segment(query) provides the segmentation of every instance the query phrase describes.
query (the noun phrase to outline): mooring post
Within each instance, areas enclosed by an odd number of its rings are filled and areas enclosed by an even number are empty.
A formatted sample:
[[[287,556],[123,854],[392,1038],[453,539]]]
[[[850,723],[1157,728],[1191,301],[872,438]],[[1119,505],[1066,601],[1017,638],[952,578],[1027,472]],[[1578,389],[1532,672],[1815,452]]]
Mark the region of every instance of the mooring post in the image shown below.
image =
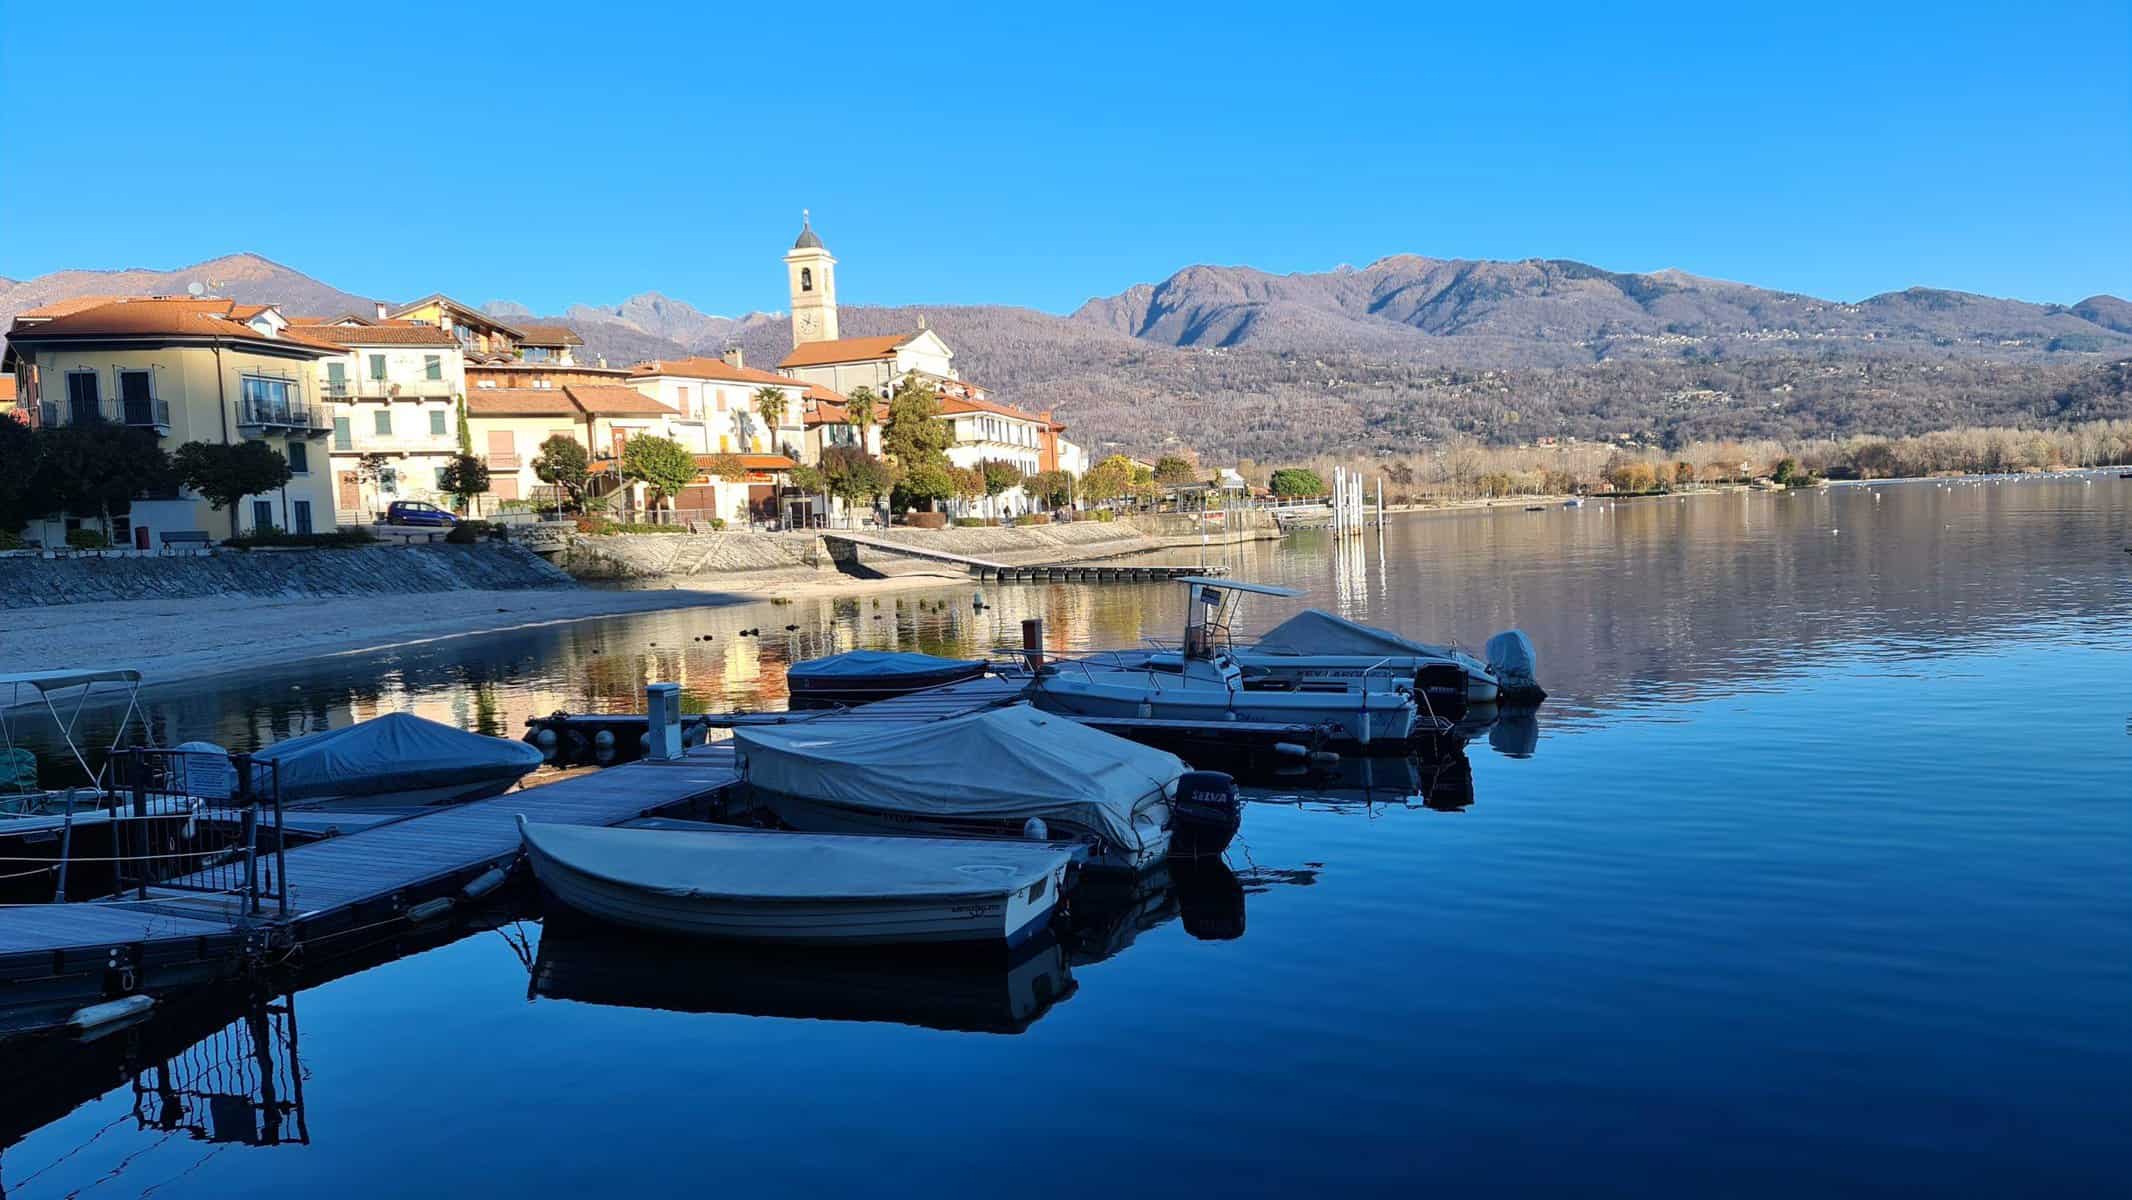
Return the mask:
[[[1022,620],[1022,635],[1025,663],[1032,674],[1044,665],[1043,644],[1043,630],[1044,624],[1042,618],[1030,618]]]

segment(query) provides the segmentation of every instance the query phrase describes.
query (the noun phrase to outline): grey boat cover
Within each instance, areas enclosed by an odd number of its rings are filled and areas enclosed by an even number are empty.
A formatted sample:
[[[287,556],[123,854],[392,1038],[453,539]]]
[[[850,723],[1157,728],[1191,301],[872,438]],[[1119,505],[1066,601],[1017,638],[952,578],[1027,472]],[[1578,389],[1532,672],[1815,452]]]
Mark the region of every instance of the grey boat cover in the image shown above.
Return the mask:
[[[1385,630],[1351,621],[1321,609],[1311,608],[1292,616],[1264,634],[1254,648],[1255,652],[1290,655],[1412,655],[1434,657],[1448,657],[1455,653],[1447,648],[1416,642]]]
[[[925,676],[958,669],[973,670],[984,665],[982,660],[959,660],[918,653],[869,650],[855,650],[792,665],[787,671],[788,678],[840,682],[873,679],[888,681],[907,676]]]
[[[778,727],[739,727],[733,731],[749,783],[769,790],[865,810],[983,818],[1067,820],[1103,834],[1113,845],[1140,847],[1132,815],[1168,792],[1187,768],[1178,757],[1018,704],[920,723],[818,722]]]
[[[590,827],[527,822],[520,818],[521,837],[528,848],[581,874],[655,895],[784,901],[892,899],[949,896],[997,896],[1032,884],[1071,861],[1073,851],[1039,842],[813,834],[753,830],[695,831]]]
[[[330,796],[364,795],[517,779],[542,763],[540,750],[524,742],[468,732],[406,713],[392,713],[353,725],[282,741],[253,754],[253,761],[278,763],[281,798],[286,802]]]

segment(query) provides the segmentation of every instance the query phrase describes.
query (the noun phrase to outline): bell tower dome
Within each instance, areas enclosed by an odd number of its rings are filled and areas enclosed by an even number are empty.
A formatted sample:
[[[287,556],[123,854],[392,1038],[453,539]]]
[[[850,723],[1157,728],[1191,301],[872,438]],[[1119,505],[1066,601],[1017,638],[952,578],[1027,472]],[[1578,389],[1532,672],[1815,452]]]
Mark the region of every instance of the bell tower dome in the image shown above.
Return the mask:
[[[791,301],[793,346],[839,339],[838,330],[834,272],[835,260],[812,229],[809,214],[803,209],[803,227],[791,250],[785,256]]]

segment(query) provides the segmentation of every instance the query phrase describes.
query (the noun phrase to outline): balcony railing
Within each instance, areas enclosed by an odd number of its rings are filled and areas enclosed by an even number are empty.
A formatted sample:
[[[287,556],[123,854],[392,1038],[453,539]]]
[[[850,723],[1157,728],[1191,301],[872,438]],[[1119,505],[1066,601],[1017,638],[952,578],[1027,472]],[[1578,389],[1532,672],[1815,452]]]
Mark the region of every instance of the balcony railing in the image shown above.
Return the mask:
[[[329,399],[446,399],[454,395],[455,389],[449,379],[392,380],[363,377],[323,380],[320,385],[321,395]]]
[[[302,403],[285,404],[245,399],[239,401],[239,426],[323,431],[332,428],[331,417],[325,409]]]
[[[39,415],[43,424],[110,424],[167,431],[170,424],[170,404],[163,399],[129,400],[103,397],[92,411],[85,412],[69,403],[41,402]]]
[[[487,465],[493,470],[518,470],[522,465],[521,456],[514,452],[507,453],[493,452],[487,456]]]

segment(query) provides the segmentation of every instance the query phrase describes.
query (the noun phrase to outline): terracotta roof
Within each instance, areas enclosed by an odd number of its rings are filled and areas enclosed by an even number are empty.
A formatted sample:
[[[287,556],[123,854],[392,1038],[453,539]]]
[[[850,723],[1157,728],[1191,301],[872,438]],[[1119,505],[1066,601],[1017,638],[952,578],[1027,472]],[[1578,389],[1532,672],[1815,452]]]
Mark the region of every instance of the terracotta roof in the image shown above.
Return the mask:
[[[583,414],[562,389],[488,388],[472,388],[465,394],[468,416],[559,416],[575,418]]]
[[[974,412],[985,412],[1038,424],[1047,424],[1046,420],[1038,415],[1019,408],[973,395],[943,395],[938,408],[943,415],[953,415]]]
[[[455,300],[441,293],[433,293],[428,296],[393,308],[388,314],[392,317],[399,317],[415,309],[434,304],[454,309],[494,328],[516,336],[521,335],[521,330],[475,307]]]
[[[735,367],[718,358],[698,356],[684,359],[641,362],[629,371],[632,378],[679,377],[762,384],[795,388],[804,387],[801,381],[753,368]]]
[[[89,295],[63,299],[17,313],[17,319],[30,318],[50,318],[63,316],[108,304],[122,302],[129,299],[139,299],[143,297],[130,297],[115,295]]]
[[[626,379],[631,374],[627,368],[602,366],[584,363],[531,362],[493,355],[484,356],[470,351],[467,356],[468,369],[486,371],[516,371],[545,374],[590,374],[610,376],[618,380]]]
[[[569,327],[558,325],[523,325],[520,340],[524,344],[542,346],[567,346],[584,344],[582,337]]]
[[[837,363],[880,360],[893,357],[895,350],[922,334],[923,330],[905,334],[843,339],[805,343],[794,348],[780,363],[781,367],[824,365]]]
[[[803,423],[809,427],[831,424],[850,424],[850,402],[839,397],[835,400],[812,399],[808,404]],[[875,406],[876,426],[884,425],[887,421],[888,407],[886,403],[877,401]]]
[[[303,336],[318,341],[345,346],[374,346],[397,345],[428,346],[457,349],[458,342],[439,327],[411,324],[390,324],[372,326],[302,325]]]
[[[675,416],[675,410],[629,387],[610,385],[584,385],[572,384],[560,389],[588,415],[603,416]]]
[[[225,317],[228,302],[164,299],[135,299],[108,303],[44,320],[23,321],[19,316],[8,338],[13,343],[105,338],[231,339],[263,346],[285,346],[312,352],[340,353],[340,348],[287,330],[277,338]]]

